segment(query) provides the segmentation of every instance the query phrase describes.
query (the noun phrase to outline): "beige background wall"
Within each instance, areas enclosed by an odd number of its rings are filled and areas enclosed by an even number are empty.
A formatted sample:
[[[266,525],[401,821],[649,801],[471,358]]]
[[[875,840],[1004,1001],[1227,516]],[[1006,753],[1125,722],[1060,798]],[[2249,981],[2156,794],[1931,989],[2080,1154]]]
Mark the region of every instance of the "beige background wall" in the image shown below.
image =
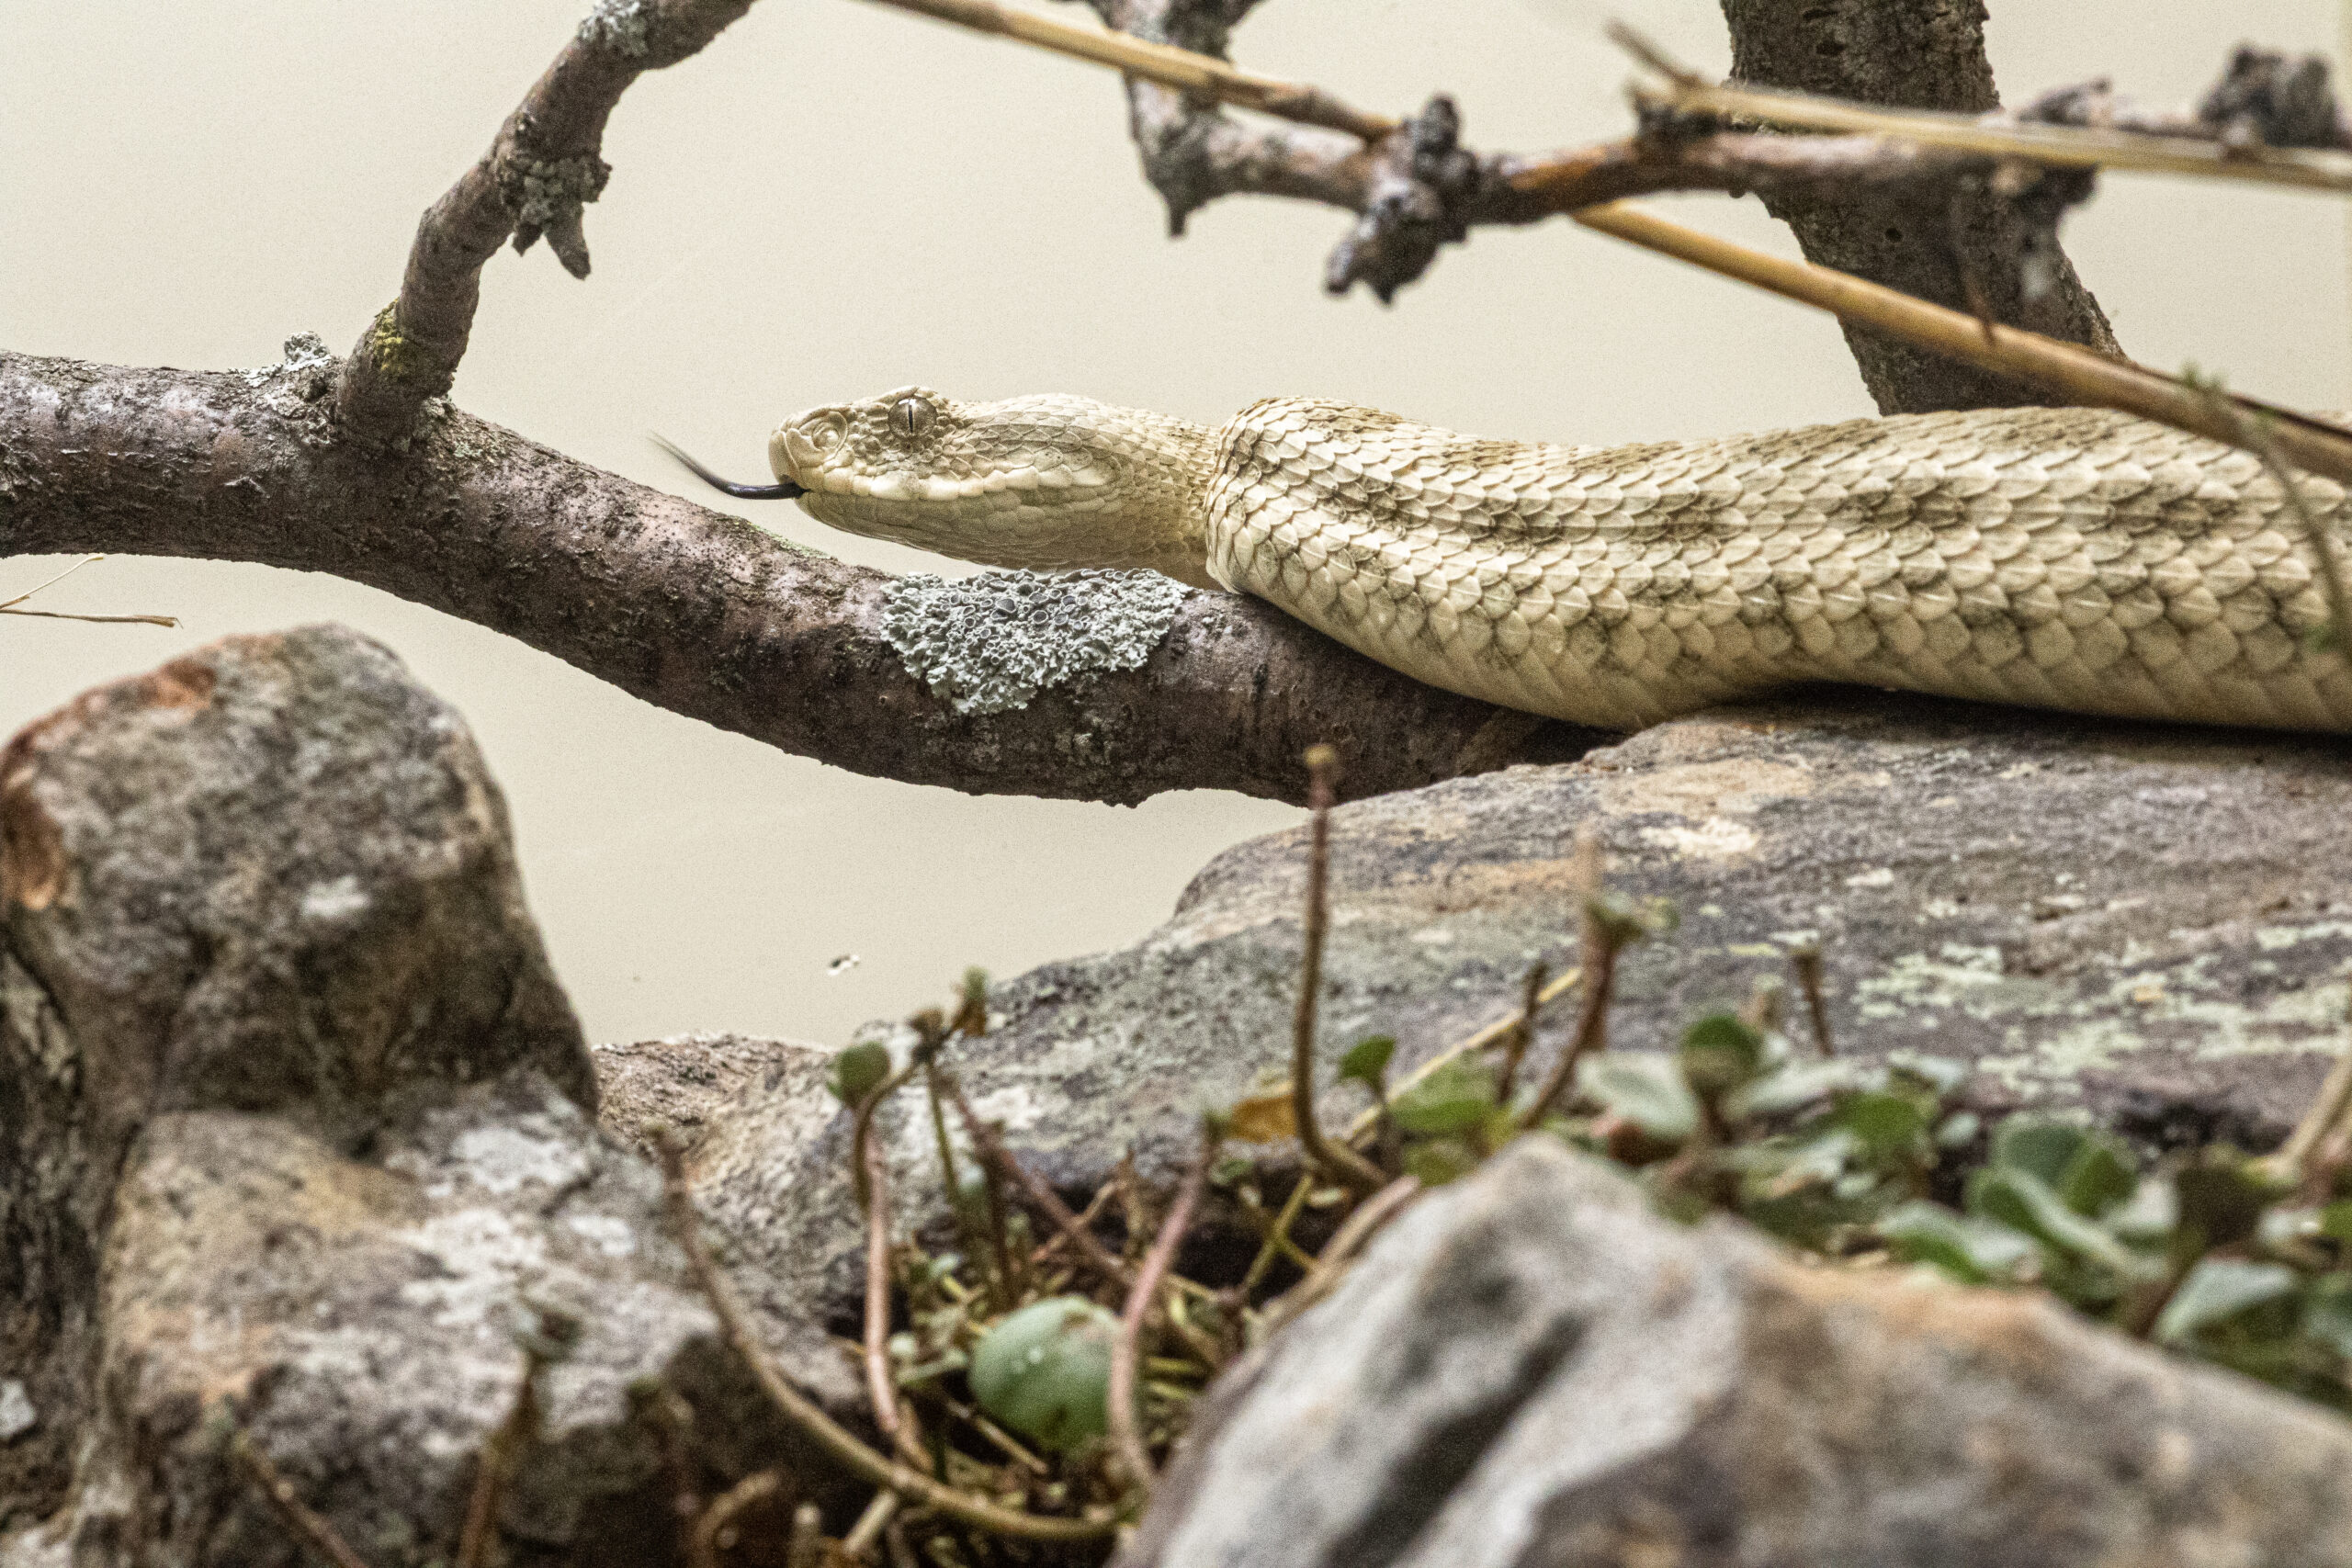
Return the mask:
[[[543,252],[495,261],[457,396],[466,407],[601,465],[665,487],[681,479],[642,440],[653,427],[744,476],[757,476],[766,429],[797,408],[918,379],[964,398],[1063,389],[1208,421],[1275,391],[1342,395],[1481,434],[1600,442],[1717,432],[1869,412],[1832,324],[1566,227],[1480,234],[1392,310],[1318,294],[1319,265],[1343,216],[1259,199],[1214,206],[1174,244],[1129,151],[1114,78],[851,0],[767,0],[697,60],[641,82],[620,105],[605,151],[617,172],[589,220],[595,276],[575,284]],[[965,963],[1001,972],[1128,941],[1159,921],[1197,864],[1223,845],[1294,819],[1290,809],[1217,795],[1163,797],[1137,809],[963,795],[850,776],[666,714],[481,629],[334,580],[246,566],[119,559],[83,572],[49,607],[178,614],[180,632],[0,618],[0,734],[84,687],[222,634],[333,616],[383,637],[469,716],[512,800],[533,902],[593,1037],[735,1028],[837,1042],[856,1021],[929,1002]],[[317,330],[340,352],[392,292],[416,215],[477,155],[587,0],[0,0],[0,341],[16,349],[131,363],[225,367],[272,363],[289,332]],[[2065,235],[2131,351],[2162,367],[2191,360],[2290,403],[2350,405],[2343,214],[2326,200],[2116,177]],[[1621,133],[1624,67],[1600,30],[1623,15],[1713,70],[1728,61],[1714,6],[1697,0],[1275,0],[1237,37],[1242,61],[1397,111],[1441,86],[1460,96],[1476,145],[1532,149]],[[2009,96],[2098,73],[2157,100],[2194,95],[2239,38],[2334,52],[2335,0],[1993,0],[1992,52]],[[936,565],[768,505],[759,521],[852,558],[898,570]],[[1755,243],[1788,247],[1754,205],[1687,197],[1673,212]],[[49,559],[0,560],[0,597],[47,574]]]

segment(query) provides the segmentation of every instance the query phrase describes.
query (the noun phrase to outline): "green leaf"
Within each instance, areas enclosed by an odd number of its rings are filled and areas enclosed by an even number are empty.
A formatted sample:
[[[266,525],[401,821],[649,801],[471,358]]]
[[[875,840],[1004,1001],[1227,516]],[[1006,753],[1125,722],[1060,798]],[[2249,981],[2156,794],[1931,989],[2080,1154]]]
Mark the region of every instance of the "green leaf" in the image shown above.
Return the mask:
[[[1340,1079],[1357,1081],[1377,1093],[1396,1046],[1396,1037],[1388,1035],[1371,1035],[1360,1040],[1344,1054],[1339,1065],[1338,1075]]]
[[[1914,1080],[1938,1097],[1950,1095],[1966,1082],[1973,1073],[1972,1065],[1957,1059],[1906,1050],[1899,1050],[1890,1054],[1887,1060],[1890,1070]]]
[[[1652,1136],[1667,1142],[1679,1142],[1693,1135],[1700,1122],[1701,1108],[1674,1059],[1657,1055],[1611,1052],[1579,1062],[1577,1075],[1579,1090]]]
[[[2154,1337],[2162,1343],[2177,1344],[2246,1310],[2293,1293],[2299,1284],[2295,1271],[2282,1265],[2207,1258],[2194,1268],[2166,1304],[2154,1327]]]
[[[2032,1235],[2059,1251],[2099,1264],[2124,1279],[2138,1278],[2147,1270],[2143,1260],[2132,1256],[2113,1235],[2070,1209],[2049,1186],[2021,1168],[1987,1167],[1971,1174],[1966,1191],[1968,1212],[1979,1217],[1993,1220]]]
[[[2067,1169],[2087,1139],[2084,1130],[2072,1125],[2025,1116],[2014,1116],[2004,1122],[1994,1136],[1990,1165],[2028,1174],[2053,1190],[2063,1186]]]
[[[888,1077],[892,1066],[889,1049],[880,1043],[868,1041],[854,1043],[835,1054],[828,1075],[827,1087],[844,1105],[857,1106]]]
[[[2340,1199],[2322,1208],[2319,1217],[2320,1235],[2339,1242],[2352,1242],[2352,1199]]]
[[[1477,1150],[1465,1141],[1453,1136],[1419,1140],[1407,1147],[1403,1162],[1407,1172],[1427,1187],[1442,1186],[1476,1170],[1481,1162]]]
[[[1117,1321],[1111,1313],[1082,1297],[1051,1297],[1013,1313],[987,1332],[973,1349],[968,1382],[982,1407],[1005,1425],[1055,1451],[1071,1451],[1107,1430],[1108,1381]]]
[[[2139,1181],[2128,1201],[2101,1217],[2103,1225],[2128,1244],[2156,1248],[2167,1241],[2178,1222],[2178,1206],[2171,1180],[2154,1174]]]
[[[2128,1155],[2112,1140],[2102,1135],[2087,1135],[2067,1168],[2057,1190],[2065,1202],[2077,1213],[2097,1218],[2127,1202],[2137,1186],[2137,1169]]]
[[[1982,1119],[1975,1111],[1961,1111],[1945,1117],[1936,1127],[1934,1139],[1939,1148],[1950,1150],[1963,1148],[1974,1141],[1982,1131]]]
[[[2218,1146],[2202,1150],[2195,1162],[2178,1170],[2173,1178],[2179,1209],[2179,1241],[2199,1251],[2233,1246],[2255,1235],[2264,1211],[2283,1190],[2263,1176],[2261,1168],[2232,1149]]]
[[[1832,1122],[1851,1134],[1870,1158],[1882,1162],[1900,1156],[1918,1154],[1924,1147],[1928,1127],[1927,1119],[1917,1103],[1905,1096],[1885,1092],[1863,1092],[1842,1097],[1832,1112]]]
[[[1690,1089],[1711,1100],[1746,1083],[1757,1074],[1762,1061],[1764,1042],[1761,1034],[1731,1013],[1715,1013],[1698,1020],[1684,1032],[1679,1055],[1683,1077]]]
[[[2338,1272],[2321,1277],[2307,1287],[2301,1321],[2302,1333],[2331,1349],[2336,1356],[2352,1360],[2352,1274]]]
[[[1495,1070],[1484,1060],[1464,1057],[1446,1063],[1402,1091],[1390,1103],[1390,1115],[1399,1130],[1412,1135],[1439,1135],[1464,1132],[1482,1123],[1497,1105]]]
[[[1749,1080],[1724,1100],[1724,1113],[1736,1120],[1780,1116],[1829,1099],[1838,1091],[1860,1089],[1869,1073],[1862,1064],[1843,1058],[1826,1060],[1799,1060],[1774,1067]]]

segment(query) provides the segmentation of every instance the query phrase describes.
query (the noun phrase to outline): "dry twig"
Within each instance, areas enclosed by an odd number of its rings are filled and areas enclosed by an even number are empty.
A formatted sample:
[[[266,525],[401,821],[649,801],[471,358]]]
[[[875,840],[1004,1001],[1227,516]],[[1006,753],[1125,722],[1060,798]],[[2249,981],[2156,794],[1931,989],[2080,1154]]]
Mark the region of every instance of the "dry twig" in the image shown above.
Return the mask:
[[[1137,1371],[1142,1331],[1202,1195],[1221,1140],[1213,1132],[1204,1136],[1203,1146],[1185,1173],[1170,1209],[1127,1295],[1113,1350],[1107,1399],[1113,1441],[1135,1485],[1148,1495],[1158,1478],[1141,1435],[1137,1401]]]
[[[1745,118],[1796,129],[1892,138],[1990,158],[2015,159],[2052,167],[2110,167],[2204,176],[2304,188],[2352,192],[2352,157],[2341,152],[2233,144],[2212,140],[2099,128],[2022,123],[1919,109],[1894,109],[1782,90],[1713,84],[1665,56],[1653,43],[1627,26],[1611,24],[1610,37],[1666,81],[1664,87],[1636,87],[1635,99],[1642,107]]]
[[[85,614],[27,609],[20,607],[29,599],[85,567],[106,559],[104,553],[93,553],[33,587],[8,599],[0,601],[0,614],[102,624],[146,624],[175,627],[180,624],[175,617],[141,614],[110,615]]]
[[[1325,1170],[1362,1193],[1375,1190],[1387,1177],[1348,1145],[1327,1138],[1317,1118],[1314,1099],[1315,1049],[1323,954],[1329,922],[1328,886],[1329,818],[1338,760],[1336,750],[1326,745],[1311,748],[1305,756],[1310,777],[1309,804],[1312,812],[1300,975],[1295,1009],[1290,1089],[1295,1132],[1310,1169]]]
[[[2242,445],[2243,420],[2267,415],[2278,450],[2299,466],[2352,485],[2352,433],[2290,410],[2234,394],[2219,402],[2203,389],[2125,360],[2109,358],[2067,343],[2004,326],[1986,326],[1965,312],[1951,310],[1835,270],[1766,254],[1666,220],[1623,202],[1577,211],[1576,222],[1790,298],[1984,369],[2033,382],[2076,402],[2110,407],[2230,445]]]
[[[1555,1108],[1574,1083],[1577,1066],[1587,1055],[1605,1048],[1607,1010],[1611,998],[1616,959],[1624,943],[1623,935],[1601,919],[1602,863],[1597,830],[1588,822],[1578,829],[1576,844],[1582,971],[1590,977],[1583,993],[1577,1029],[1521,1118],[1521,1126],[1534,1127]]]
[[[724,1554],[733,1549],[741,1536],[740,1516],[775,1497],[786,1485],[783,1472],[771,1468],[744,1477],[707,1506],[694,1522],[689,1541],[689,1559],[692,1568],[721,1568]]]
[[[700,1219],[685,1183],[682,1150],[673,1143],[663,1144],[664,1199],[673,1232],[686,1258],[690,1273],[718,1318],[724,1337],[781,1415],[822,1451],[867,1484],[896,1492],[973,1528],[1017,1540],[1058,1542],[1101,1540],[1115,1529],[1110,1521],[1047,1517],[1010,1509],[959,1491],[875,1451],[841,1426],[786,1379],[752,1330],[734,1291],[712,1262],[700,1235]]]
[[[985,1167],[1014,1183],[1056,1226],[1088,1264],[1105,1278],[1123,1286],[1128,1282],[1128,1271],[1080,1221],[1050,1186],[1021,1165],[989,1126],[974,1111],[959,1084],[951,1076],[945,1080],[967,1134]]]
[[[291,1482],[280,1472],[242,1427],[231,1438],[230,1451],[232,1458],[298,1540],[322,1560],[337,1568],[370,1568],[322,1517],[302,1505]]]
[[[1262,1320],[1262,1329],[1269,1334],[1285,1325],[1329,1294],[1355,1254],[1422,1190],[1419,1179],[1408,1175],[1390,1183],[1361,1202],[1324,1247],[1312,1272],[1271,1306]]]

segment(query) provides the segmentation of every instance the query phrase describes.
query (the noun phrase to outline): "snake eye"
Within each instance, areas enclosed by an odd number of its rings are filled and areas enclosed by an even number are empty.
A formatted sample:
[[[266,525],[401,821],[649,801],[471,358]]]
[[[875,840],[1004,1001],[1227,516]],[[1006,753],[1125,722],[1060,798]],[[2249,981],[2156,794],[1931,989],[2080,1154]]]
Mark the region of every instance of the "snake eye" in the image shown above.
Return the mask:
[[[899,399],[893,406],[890,416],[891,429],[899,436],[909,438],[920,436],[930,428],[935,417],[935,411],[932,403],[922,398],[910,396]]]

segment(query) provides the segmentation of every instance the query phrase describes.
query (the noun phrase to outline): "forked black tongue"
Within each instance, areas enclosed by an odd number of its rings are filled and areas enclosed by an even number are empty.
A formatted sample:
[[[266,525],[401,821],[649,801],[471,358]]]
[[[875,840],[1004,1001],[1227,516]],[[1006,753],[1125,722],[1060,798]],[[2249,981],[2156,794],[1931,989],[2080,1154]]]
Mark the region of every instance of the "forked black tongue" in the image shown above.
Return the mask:
[[[676,446],[656,433],[649,437],[671,457],[708,485],[732,497],[752,500],[789,500],[807,493],[806,487],[793,481],[786,480],[763,485],[742,484],[722,479]]]

